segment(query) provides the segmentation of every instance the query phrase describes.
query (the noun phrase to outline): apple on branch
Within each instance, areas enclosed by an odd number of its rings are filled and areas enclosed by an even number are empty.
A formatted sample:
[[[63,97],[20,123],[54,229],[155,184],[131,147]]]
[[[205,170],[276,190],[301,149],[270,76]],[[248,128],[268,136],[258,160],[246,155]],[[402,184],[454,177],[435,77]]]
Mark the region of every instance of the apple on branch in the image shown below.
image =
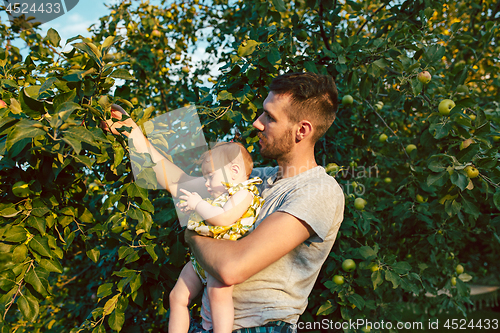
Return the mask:
[[[438,107],[438,110],[440,114],[445,116],[450,114],[451,110],[455,107],[455,104],[453,100],[447,99],[445,99],[441,101]]]
[[[427,71],[421,71],[417,76],[418,80],[422,83],[424,84],[428,84],[431,80],[431,74]]]

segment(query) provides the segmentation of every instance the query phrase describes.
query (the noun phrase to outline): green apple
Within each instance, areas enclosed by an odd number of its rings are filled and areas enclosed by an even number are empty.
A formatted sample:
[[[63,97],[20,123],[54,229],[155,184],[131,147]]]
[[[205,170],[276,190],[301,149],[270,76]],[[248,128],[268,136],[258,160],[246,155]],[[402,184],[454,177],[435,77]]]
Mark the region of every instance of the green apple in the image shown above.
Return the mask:
[[[344,282],[345,281],[343,276],[339,275],[335,275],[333,278],[333,282],[338,285],[342,285]]]
[[[342,262],[342,267],[346,272],[350,272],[353,271],[356,267],[356,263],[351,259],[347,259]]]
[[[464,271],[464,267],[460,264],[458,264],[455,269],[456,273],[458,274],[462,274]]]
[[[367,202],[362,198],[356,198],[354,201],[354,205],[355,209],[359,210],[363,210]]]
[[[30,192],[29,185],[23,181],[17,181],[12,187],[12,192],[18,197],[25,197],[29,196]]]
[[[468,177],[472,179],[472,178],[476,178],[479,174],[479,173],[478,169],[473,166],[470,165],[465,168],[465,172],[466,171]]]
[[[452,277],[451,280],[451,282],[452,286],[456,286],[457,282],[457,278],[456,277]]]
[[[335,163],[330,163],[326,166],[325,171],[328,172],[332,172],[337,173],[340,169],[340,167]]]
[[[375,104],[375,108],[378,110],[382,110],[383,106],[384,106],[383,102],[380,101]]]
[[[382,133],[379,137],[379,142],[385,142],[387,140],[388,136],[386,134]]]
[[[386,177],[384,180],[385,183],[391,183],[392,181],[393,180],[389,177]]]
[[[441,115],[448,115],[455,106],[455,102],[449,99],[445,99],[441,101],[438,107],[438,110]]]
[[[407,145],[406,150],[407,153],[409,154],[413,151],[417,149],[416,145],[412,144],[408,144],[410,145]]]
[[[418,80],[422,83],[424,84],[428,84],[431,80],[431,74],[427,71],[421,71],[417,76]]]
[[[351,95],[347,95],[343,96],[342,100],[342,104],[345,105],[349,105],[353,104],[354,99],[353,98]]]

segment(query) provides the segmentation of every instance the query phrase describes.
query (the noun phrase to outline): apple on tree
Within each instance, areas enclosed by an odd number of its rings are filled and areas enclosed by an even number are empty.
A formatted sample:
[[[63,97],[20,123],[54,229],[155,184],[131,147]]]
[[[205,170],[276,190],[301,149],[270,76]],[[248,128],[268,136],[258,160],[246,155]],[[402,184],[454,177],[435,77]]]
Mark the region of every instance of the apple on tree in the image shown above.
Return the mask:
[[[386,134],[382,133],[379,137],[379,142],[385,142],[387,140],[388,136]]]
[[[5,103],[6,102],[0,99],[0,109],[3,108],[7,107],[7,104]]]
[[[445,99],[441,101],[438,107],[438,110],[441,115],[449,115],[451,111],[455,106],[455,104],[453,100],[449,99]]]
[[[410,145],[407,145],[406,150],[407,153],[409,154],[413,151],[417,149],[416,145],[412,144],[408,144]]]
[[[367,202],[367,201],[362,198],[356,198],[354,202],[354,205],[355,209],[359,210],[363,210]]]
[[[343,96],[342,100],[342,104],[345,105],[349,105],[353,104],[354,99],[353,98],[351,95],[347,95]]]
[[[478,169],[473,166],[470,165],[465,168],[465,172],[466,171],[468,177],[472,179],[472,178],[476,178],[479,174],[479,173]]]
[[[353,271],[356,267],[356,263],[351,259],[345,259],[342,264],[342,269],[343,267],[344,271],[349,272]]]
[[[427,71],[421,71],[417,76],[418,80],[422,83],[424,84],[428,84],[431,80],[431,74]]]
[[[335,275],[333,278],[333,282],[338,285],[342,285],[344,282],[344,277],[341,275]]]

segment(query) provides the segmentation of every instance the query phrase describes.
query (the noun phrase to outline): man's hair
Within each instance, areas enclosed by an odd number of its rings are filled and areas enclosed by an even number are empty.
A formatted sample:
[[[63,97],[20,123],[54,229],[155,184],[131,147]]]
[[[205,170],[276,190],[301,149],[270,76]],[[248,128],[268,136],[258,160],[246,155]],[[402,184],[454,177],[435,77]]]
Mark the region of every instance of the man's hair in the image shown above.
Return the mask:
[[[303,73],[288,73],[274,78],[269,87],[271,91],[277,95],[290,96],[290,106],[286,111],[291,122],[296,123],[303,120],[308,120],[312,123],[314,130],[312,140],[315,142],[324,135],[335,119],[338,106],[338,92],[333,78],[329,75],[323,75],[307,72]]]
[[[202,154],[199,161],[202,165],[202,171],[204,175],[216,170],[220,169],[231,163],[241,163],[245,168],[246,177],[249,177],[253,168],[253,161],[251,156],[245,147],[241,143],[233,142],[219,142],[211,149]]]

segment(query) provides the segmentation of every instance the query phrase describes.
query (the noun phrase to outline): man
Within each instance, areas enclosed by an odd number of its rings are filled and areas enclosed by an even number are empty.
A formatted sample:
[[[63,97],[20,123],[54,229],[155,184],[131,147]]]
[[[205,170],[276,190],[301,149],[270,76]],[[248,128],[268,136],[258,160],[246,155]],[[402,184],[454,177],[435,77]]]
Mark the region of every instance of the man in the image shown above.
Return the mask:
[[[263,104],[264,111],[252,125],[258,130],[262,155],[277,160],[277,168],[256,168],[251,176],[260,176],[264,181],[259,191],[266,201],[255,224],[256,228],[247,236],[237,241],[214,240],[186,230],[186,240],[202,267],[214,277],[227,285],[235,285],[233,295],[235,310],[234,329],[251,328],[245,332],[294,332],[294,325],[307,306],[307,300],[323,263],[329,255],[343,218],[344,202],[343,192],[333,177],[327,175],[323,168],[317,165],[314,155],[314,145],[334,121],[338,104],[335,83],[331,77],[309,73],[290,73],[275,78],[270,86],[270,92]],[[183,182],[182,187],[186,189],[186,184],[195,186],[199,180],[191,179],[159,154],[153,156],[153,161],[157,163],[157,175],[162,170],[175,179],[162,182],[173,196],[177,196],[177,184]],[[210,317],[206,315],[209,304],[205,290],[203,297],[203,329],[211,329]],[[131,137],[144,147],[148,144],[138,131],[133,131]]]

